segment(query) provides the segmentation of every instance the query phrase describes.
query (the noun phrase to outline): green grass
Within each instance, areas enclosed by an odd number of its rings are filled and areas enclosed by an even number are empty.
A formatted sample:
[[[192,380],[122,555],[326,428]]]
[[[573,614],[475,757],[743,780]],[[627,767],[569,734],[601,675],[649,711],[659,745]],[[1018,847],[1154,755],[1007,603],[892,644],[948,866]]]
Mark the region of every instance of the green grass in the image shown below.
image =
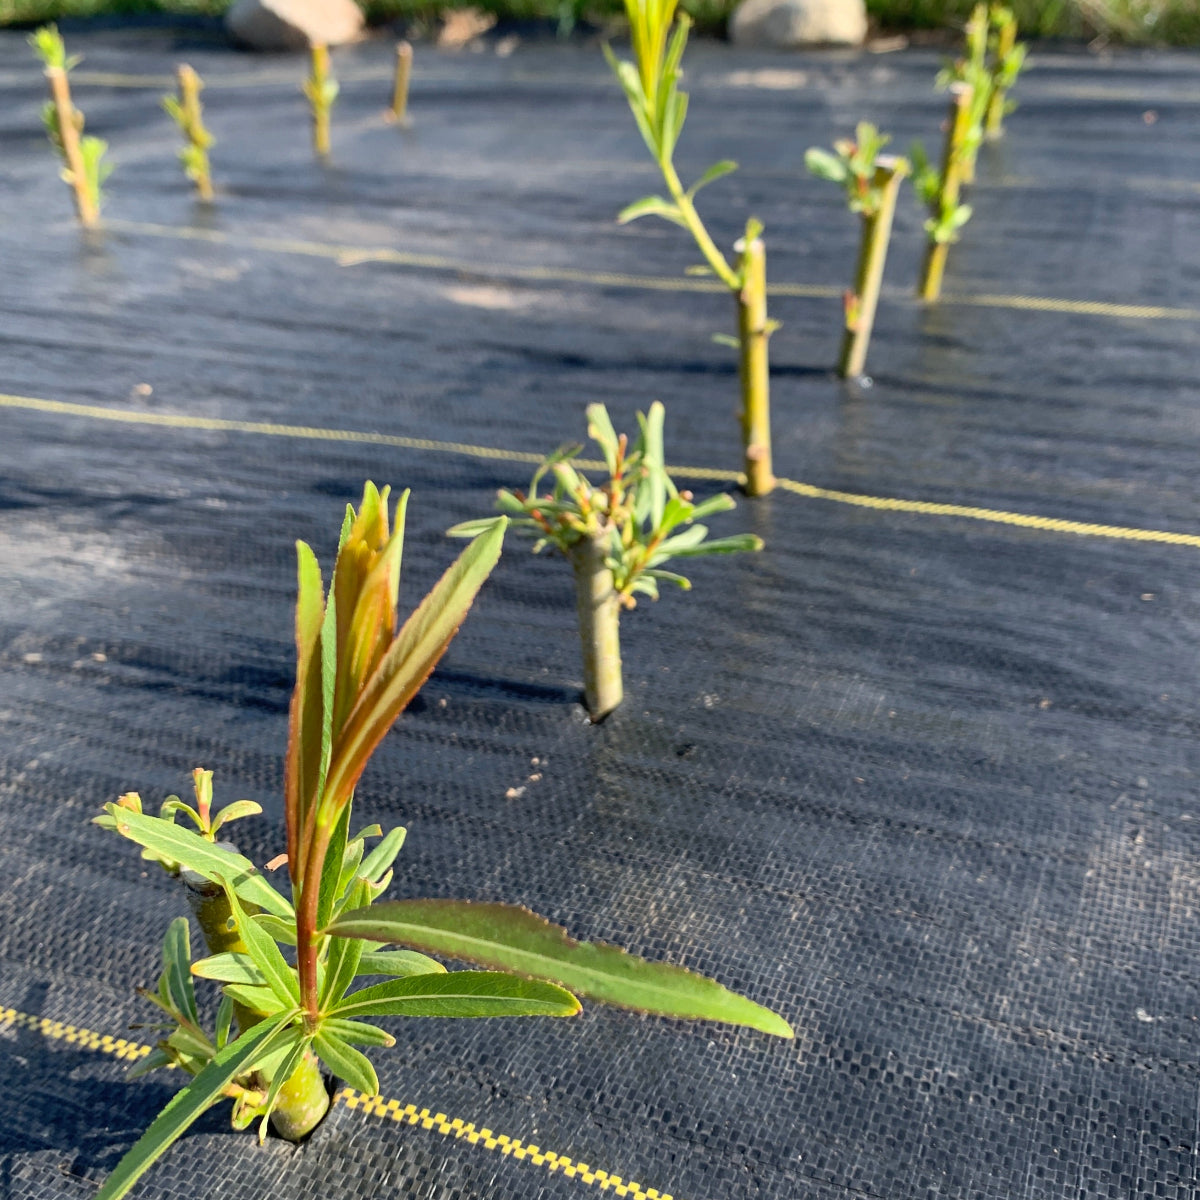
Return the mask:
[[[1017,14],[1023,37],[1104,38],[1134,44],[1151,43],[1200,46],[1200,0],[1008,0]],[[103,15],[165,12],[187,15],[220,15],[231,0],[0,0],[0,26],[34,24],[57,19]],[[876,24],[886,30],[961,28],[975,0],[867,0],[867,7]],[[578,19],[604,23],[622,14],[622,0],[477,0],[475,6],[507,19],[550,19],[567,28]],[[429,22],[444,8],[466,6],[467,0],[360,0],[372,24],[403,18]],[[736,0],[683,0],[702,32],[720,35]]]

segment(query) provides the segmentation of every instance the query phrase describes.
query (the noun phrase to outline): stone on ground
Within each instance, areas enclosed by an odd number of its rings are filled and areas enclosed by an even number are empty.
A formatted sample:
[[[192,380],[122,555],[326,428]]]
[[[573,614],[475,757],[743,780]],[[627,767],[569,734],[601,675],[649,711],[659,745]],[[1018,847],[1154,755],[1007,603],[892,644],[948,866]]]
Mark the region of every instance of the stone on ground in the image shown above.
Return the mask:
[[[817,45],[859,45],[867,35],[867,18],[864,0],[743,0],[730,19],[729,35],[734,44],[749,47],[785,49]]]
[[[315,44],[338,45],[353,41],[361,36],[364,24],[363,12],[353,0],[236,0],[226,15],[226,29],[237,41],[253,49],[265,51],[303,50]]]

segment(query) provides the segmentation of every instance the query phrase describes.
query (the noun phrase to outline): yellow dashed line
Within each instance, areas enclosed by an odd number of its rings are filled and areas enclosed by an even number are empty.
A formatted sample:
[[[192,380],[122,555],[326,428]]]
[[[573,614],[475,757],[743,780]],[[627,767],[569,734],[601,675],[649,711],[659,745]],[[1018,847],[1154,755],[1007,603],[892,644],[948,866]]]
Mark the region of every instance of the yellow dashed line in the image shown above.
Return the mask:
[[[675,1200],[671,1195],[573,1160],[567,1156],[469,1122],[410,1104],[401,1106],[397,1101],[384,1101],[382,1097],[371,1097],[347,1087],[340,1090],[334,1100],[350,1109],[371,1116],[420,1127],[491,1150],[520,1161],[529,1162],[603,1190],[611,1190],[617,1195],[638,1200]]]
[[[571,268],[487,263],[400,251],[388,248],[236,234],[217,230],[110,219],[105,227],[117,233],[248,247],[266,252],[317,257],[348,267],[373,262],[418,269],[464,273],[503,279],[589,284],[595,286],[674,292],[722,293],[728,289],[719,280],[681,276],[655,276],[579,270]],[[1015,295],[958,293],[943,296],[943,304],[1064,313],[1124,319],[1200,321],[1200,309]],[[775,297],[830,299],[843,296],[844,287],[782,282],[769,285],[768,293]],[[888,292],[893,301],[916,302],[908,292]]]
[[[0,394],[0,408],[11,408],[137,425],[258,435],[398,448],[525,464],[540,464],[545,457],[539,454],[477,445],[328,428],[157,413]],[[1200,548],[1200,534],[1077,521],[976,506],[876,496],[825,488],[781,477],[777,482],[782,491],[812,499],[877,510],[927,516],[958,518],[1062,534]],[[681,477],[738,484],[742,477],[739,472],[720,468],[673,465],[668,470]],[[585,470],[601,469],[604,464],[590,460],[578,460],[578,465]]]
[[[620,1195],[640,1200],[675,1200],[672,1196],[573,1161],[568,1157],[493,1131],[445,1114],[380,1096],[368,1096],[346,1086],[335,1095],[334,1102],[365,1115],[413,1125],[509,1155],[606,1189],[611,1186]],[[151,1054],[152,1047],[50,1019],[30,1015],[15,1009],[0,1006],[0,1032],[9,1027],[28,1029],[52,1039],[113,1055],[131,1063]]]

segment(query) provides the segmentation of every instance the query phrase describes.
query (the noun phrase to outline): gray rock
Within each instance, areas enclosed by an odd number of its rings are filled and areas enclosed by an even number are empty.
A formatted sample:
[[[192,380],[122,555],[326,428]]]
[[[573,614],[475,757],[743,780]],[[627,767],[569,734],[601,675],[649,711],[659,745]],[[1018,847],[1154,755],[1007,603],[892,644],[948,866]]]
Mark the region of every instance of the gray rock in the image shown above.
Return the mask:
[[[338,45],[356,40],[361,36],[364,24],[363,12],[353,0],[236,0],[225,18],[226,30],[239,42],[254,49],[268,51],[303,50],[315,44]]]
[[[864,0],[743,0],[730,19],[729,33],[732,41],[741,46],[767,48],[792,48],[815,45],[858,45],[864,41],[867,33],[867,18]]]

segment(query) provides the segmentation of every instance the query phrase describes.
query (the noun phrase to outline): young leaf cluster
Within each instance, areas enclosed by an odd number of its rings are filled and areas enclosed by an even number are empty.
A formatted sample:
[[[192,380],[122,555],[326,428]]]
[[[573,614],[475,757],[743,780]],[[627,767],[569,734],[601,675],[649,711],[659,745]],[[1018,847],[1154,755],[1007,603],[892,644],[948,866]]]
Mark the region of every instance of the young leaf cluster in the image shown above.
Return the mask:
[[[146,1069],[169,1065],[183,1068],[193,1079],[166,1107],[101,1187],[96,1200],[118,1200],[201,1113],[223,1097],[234,1099],[236,1122],[260,1121],[260,1137],[286,1083],[313,1055],[354,1088],[371,1095],[379,1091],[375,1068],[360,1048],[391,1045],[391,1035],[372,1021],[381,1017],[571,1016],[581,1009],[574,992],[650,1012],[725,1020],[790,1038],[788,1023],[765,1008],[680,968],[645,962],[615,948],[581,944],[522,908],[426,899],[375,905],[388,886],[406,831],[373,826],[350,835],[353,792],[370,755],[446,649],[499,555],[507,519],[480,522],[474,539],[398,631],[395,627],[407,492],[389,521],[389,492],[367,484],[360,509],[348,509],[327,591],[312,549],[298,542],[297,669],[285,763],[285,807],[291,899],[273,886],[251,861],[214,839],[221,824],[250,813],[242,801],[211,816],[211,774],[195,771],[196,807],[168,799],[159,817],[145,815],[135,793],[107,806],[98,823],[139,844],[157,860],[194,873],[222,888],[243,950],[222,952],[191,963],[186,921],[168,929],[159,984],[149,996],[170,1021]],[[638,471],[658,480],[644,495],[664,526],[675,494],[661,467],[661,412],[647,420],[637,454]],[[223,994],[212,1036],[199,1026],[192,978],[215,980]],[[607,425],[599,439],[617,466],[625,450]],[[485,968],[449,972],[429,954],[441,954]],[[190,817],[196,831],[174,821],[179,811]],[[696,552],[696,534],[675,553]]]
[[[588,433],[602,452],[607,479],[597,485],[589,481],[575,461],[584,448],[579,444],[564,446],[549,456],[534,474],[527,492],[500,490],[497,506],[509,516],[516,528],[528,530],[536,537],[535,553],[549,544],[569,557],[574,546],[585,540],[602,542],[606,551],[606,565],[613,573],[613,585],[625,607],[634,608],[638,593],[658,599],[660,583],[670,583],[687,590],[692,585],[686,577],[663,568],[672,559],[762,549],[761,538],[748,534],[709,540],[704,518],[736,507],[730,495],[720,494],[698,503],[690,492],[677,489],[664,467],[663,439],[664,407],[655,401],[648,414],[638,414],[639,434],[631,445],[626,434],[616,435],[605,405],[592,403],[587,409]],[[448,531],[451,536],[472,536],[484,522],[466,522]]]
[[[923,227],[930,240],[937,244],[952,244],[958,240],[958,232],[971,218],[973,210],[971,205],[957,200],[947,204],[943,195],[943,175],[930,161],[921,142],[915,141],[910,148],[909,156],[913,166],[913,186],[920,202],[931,210],[931,214],[925,221]]]
[[[845,190],[849,211],[869,217],[877,214],[883,199],[883,191],[875,183],[876,165],[881,151],[891,140],[890,136],[882,134],[872,123],[861,122],[856,127],[855,139],[840,139],[834,142],[834,153],[815,147],[808,149],[805,155],[805,163],[808,170],[817,177],[837,184]]]

